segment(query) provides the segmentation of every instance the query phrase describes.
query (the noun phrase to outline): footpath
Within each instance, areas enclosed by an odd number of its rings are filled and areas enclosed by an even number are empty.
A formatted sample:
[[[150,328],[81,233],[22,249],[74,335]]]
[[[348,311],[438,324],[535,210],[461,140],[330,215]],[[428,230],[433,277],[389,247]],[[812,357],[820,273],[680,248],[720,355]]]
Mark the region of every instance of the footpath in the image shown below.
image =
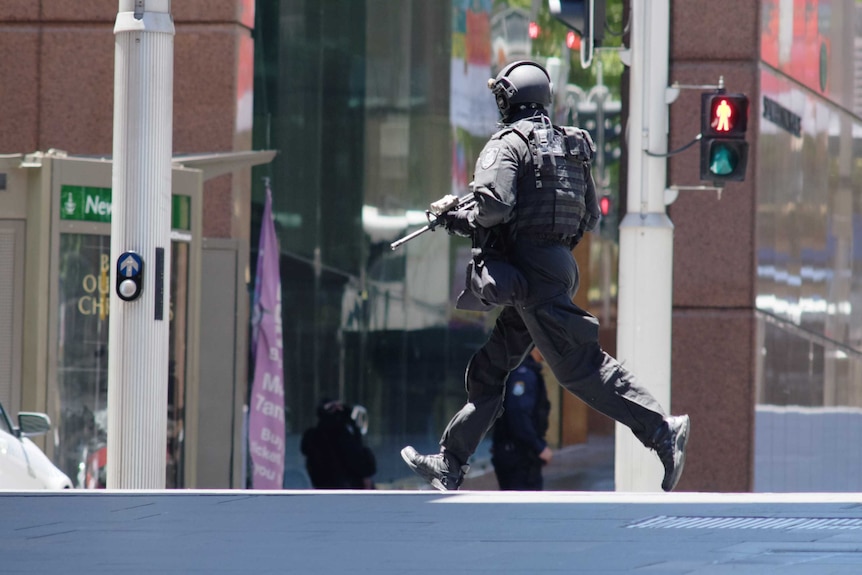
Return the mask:
[[[862,494],[712,494],[708,493],[520,492],[468,491],[445,493],[422,491],[181,491],[123,492],[75,490],[57,493],[0,492],[0,572],[7,574],[371,574],[628,574],[857,575],[862,572]]]
[[[857,575],[862,573],[862,493],[799,494],[613,493],[613,437],[597,437],[584,444],[560,449],[545,470],[546,492],[499,492],[490,462],[481,458],[475,462],[461,492],[441,493],[411,479],[378,491],[250,490],[97,491],[31,492],[0,491],[0,574],[165,574],[438,575],[442,574],[717,575]]]

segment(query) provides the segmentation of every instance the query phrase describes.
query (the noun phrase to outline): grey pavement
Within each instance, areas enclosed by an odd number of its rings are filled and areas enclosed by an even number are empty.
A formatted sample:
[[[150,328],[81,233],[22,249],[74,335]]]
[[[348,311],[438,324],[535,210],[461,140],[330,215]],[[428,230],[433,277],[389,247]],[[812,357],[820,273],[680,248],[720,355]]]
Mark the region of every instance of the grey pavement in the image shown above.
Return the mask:
[[[396,574],[501,573],[656,574],[862,574],[862,494],[759,494],[568,492],[521,492],[351,491],[77,491],[57,493],[0,492],[0,572],[7,574],[199,573]]]

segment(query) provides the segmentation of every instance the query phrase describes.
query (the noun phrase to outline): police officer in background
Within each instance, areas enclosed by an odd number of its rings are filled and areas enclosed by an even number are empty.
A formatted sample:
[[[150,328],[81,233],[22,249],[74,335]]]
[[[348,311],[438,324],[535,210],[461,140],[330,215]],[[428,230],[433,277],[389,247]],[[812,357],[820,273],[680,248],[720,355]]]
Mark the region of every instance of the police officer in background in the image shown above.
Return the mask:
[[[441,452],[424,456],[408,445],[400,452],[407,465],[439,490],[458,490],[468,467],[468,461],[501,412],[507,378],[536,344],[561,385],[598,411],[629,427],[644,446],[655,451],[664,467],[662,489],[669,492],[676,486],[683,469],[690,422],[688,415],[669,416],[637,378],[598,345],[598,320],[572,302],[580,280],[572,250],[586,232],[595,229],[600,215],[589,164],[596,149],[586,130],[552,125],[546,108],[551,102],[551,81],[546,69],[533,61],[519,61],[506,65],[489,84],[501,116],[501,129],[491,137],[478,157],[472,186],[475,202],[441,216],[448,232],[473,239],[472,260],[468,263],[467,284],[457,303],[458,308],[479,310],[503,306],[489,339],[469,362],[465,376],[468,403],[450,420],[440,440]]]
[[[503,415],[499,418],[494,426],[492,437],[492,463],[501,490],[538,491],[543,489],[542,467],[552,460],[552,452],[544,438],[549,426],[550,404],[541,370],[542,355],[535,346],[522,364],[511,373],[506,386]]]

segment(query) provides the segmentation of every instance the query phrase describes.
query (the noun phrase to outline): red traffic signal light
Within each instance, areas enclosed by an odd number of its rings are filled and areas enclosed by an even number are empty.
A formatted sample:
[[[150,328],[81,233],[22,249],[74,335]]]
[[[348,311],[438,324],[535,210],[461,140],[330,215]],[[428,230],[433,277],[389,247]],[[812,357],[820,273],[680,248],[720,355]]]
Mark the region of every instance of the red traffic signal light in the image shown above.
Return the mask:
[[[747,127],[749,99],[743,94],[705,93],[702,97],[702,119],[701,131],[704,137],[744,137]]]
[[[601,46],[604,34],[606,7],[606,0],[549,0],[548,5],[551,15],[571,29],[578,33],[582,41],[593,46]]]
[[[602,217],[605,217],[609,215],[611,208],[611,197],[608,195],[602,195],[599,200],[599,206]]]
[[[702,93],[701,122],[701,135],[700,180],[716,182],[744,180],[749,147],[744,138],[747,127],[749,100],[745,94],[727,94],[722,92]]]

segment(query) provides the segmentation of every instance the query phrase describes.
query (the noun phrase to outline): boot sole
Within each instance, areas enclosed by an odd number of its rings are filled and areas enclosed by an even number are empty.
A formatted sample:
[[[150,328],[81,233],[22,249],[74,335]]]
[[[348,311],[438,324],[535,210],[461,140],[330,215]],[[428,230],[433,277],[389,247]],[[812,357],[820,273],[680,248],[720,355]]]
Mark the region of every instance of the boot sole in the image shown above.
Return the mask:
[[[414,464],[407,453],[407,448],[403,448],[400,453],[402,458],[411,470],[419,476],[430,483],[431,486],[440,491],[449,491],[437,477],[426,473]]]
[[[676,447],[682,455],[678,465],[674,468],[674,473],[670,487],[667,489],[663,489],[667,492],[673,491],[681,477],[685,465],[686,453],[685,451],[690,430],[690,418],[686,416],[685,423],[677,434],[676,441]]]

